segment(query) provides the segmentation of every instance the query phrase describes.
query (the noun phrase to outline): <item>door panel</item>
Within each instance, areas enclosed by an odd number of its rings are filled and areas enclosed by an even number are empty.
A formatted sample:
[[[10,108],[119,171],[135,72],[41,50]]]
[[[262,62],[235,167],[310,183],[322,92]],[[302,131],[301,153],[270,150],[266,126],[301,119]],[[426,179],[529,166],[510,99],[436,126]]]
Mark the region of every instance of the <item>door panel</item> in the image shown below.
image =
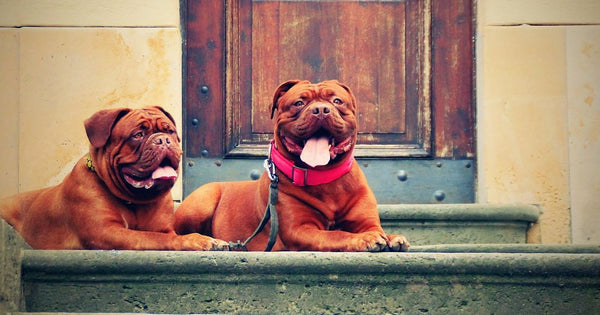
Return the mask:
[[[254,178],[261,173],[261,159],[266,155],[268,142],[272,137],[273,122],[270,118],[272,94],[280,82],[290,79],[307,79],[315,82],[328,79],[337,79],[349,85],[358,99],[359,134],[356,155],[378,198],[386,202],[472,202],[474,198],[475,148],[474,135],[473,70],[473,5],[471,0],[446,1],[432,0],[372,1],[299,1],[201,0],[187,2],[182,7],[185,20],[185,84],[184,131],[185,135],[184,194],[188,194],[199,185],[213,180],[242,180]],[[440,200],[431,197],[438,191],[449,192]]]
[[[406,17],[405,2],[371,3],[361,5],[357,3],[320,2],[256,2],[252,9],[252,58],[251,62],[252,74],[253,118],[253,131],[272,132],[272,124],[264,118],[269,116],[269,109],[259,104],[268,104],[272,99],[272,89],[287,78],[307,78],[314,81],[333,78],[339,78],[349,85],[358,87],[355,92],[361,101],[359,120],[362,132],[405,132],[405,99],[404,95],[405,73],[405,19],[396,19],[395,16]],[[380,122],[381,115],[398,114],[391,117],[397,118]],[[400,109],[391,113],[392,104],[400,104]],[[395,93],[400,86],[400,93]],[[377,93],[380,88],[384,93]]]
[[[283,81],[296,78],[316,82],[329,79],[338,79],[352,88],[358,100],[359,136],[356,156],[424,156],[429,154],[431,122],[429,118],[429,29],[430,13],[428,1],[349,2],[343,1],[233,1],[230,6],[239,8],[230,10],[228,20],[232,21],[230,35],[232,46],[227,54],[232,60],[231,73],[241,73],[249,80],[241,80],[234,76],[226,80],[232,83],[229,99],[235,99],[239,94],[239,100],[228,104],[232,114],[226,122],[232,134],[224,153],[229,156],[263,155],[273,129],[270,113],[270,106],[275,88]]]

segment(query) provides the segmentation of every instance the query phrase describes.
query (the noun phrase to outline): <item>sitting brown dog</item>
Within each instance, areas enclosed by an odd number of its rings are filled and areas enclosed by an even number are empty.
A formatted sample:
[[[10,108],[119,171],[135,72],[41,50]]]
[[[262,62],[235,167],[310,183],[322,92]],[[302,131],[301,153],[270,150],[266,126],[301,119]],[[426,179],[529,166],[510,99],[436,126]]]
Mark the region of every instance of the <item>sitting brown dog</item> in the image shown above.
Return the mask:
[[[356,100],[348,87],[336,81],[327,81],[316,84],[305,81],[292,80],[281,84],[275,93],[272,108],[272,115],[278,112],[269,158],[275,166],[278,179],[278,200],[275,207],[279,222],[279,230],[273,250],[344,251],[406,251],[410,245],[402,235],[386,235],[381,227],[375,197],[353,156],[353,151],[357,136]],[[176,231],[180,234],[198,232],[229,241],[246,240],[255,230],[261,221],[270,197],[269,191],[270,181],[269,175],[266,171],[258,181],[249,181],[206,184],[193,192],[185,199],[176,212]],[[248,250],[265,250],[268,241],[270,228],[267,224],[265,229],[245,245]]]
[[[0,216],[14,227],[31,247],[38,249],[112,249],[201,250],[220,249],[226,247],[227,243],[200,234],[176,235],[174,228],[174,206],[170,191],[178,176],[181,151],[174,121],[170,114],[159,106],[133,110],[124,108],[99,111],[85,121],[85,128],[91,144],[89,153],[77,163],[60,185],[19,194],[0,201]]]

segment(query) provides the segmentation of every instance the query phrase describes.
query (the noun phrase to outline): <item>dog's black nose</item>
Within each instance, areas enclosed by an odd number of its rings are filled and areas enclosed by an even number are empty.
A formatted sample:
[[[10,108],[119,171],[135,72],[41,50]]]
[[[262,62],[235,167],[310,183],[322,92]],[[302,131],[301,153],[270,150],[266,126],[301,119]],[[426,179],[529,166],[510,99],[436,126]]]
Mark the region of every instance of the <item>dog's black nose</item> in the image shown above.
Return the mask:
[[[325,104],[316,104],[312,109],[312,114],[317,116],[322,117],[327,116],[330,112],[330,108]]]
[[[162,145],[169,146],[171,143],[171,139],[166,135],[156,135],[152,140],[152,144],[157,145]]]

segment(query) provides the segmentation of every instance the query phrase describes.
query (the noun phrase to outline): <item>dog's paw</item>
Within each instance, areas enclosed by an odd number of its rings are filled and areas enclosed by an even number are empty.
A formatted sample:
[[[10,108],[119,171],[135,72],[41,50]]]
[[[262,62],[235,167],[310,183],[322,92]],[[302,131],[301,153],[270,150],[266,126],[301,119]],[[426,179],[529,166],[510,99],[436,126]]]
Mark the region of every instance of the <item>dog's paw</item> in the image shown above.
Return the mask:
[[[402,235],[388,235],[388,241],[389,239],[387,246],[389,251],[399,252],[405,252],[409,250],[410,246],[410,244],[406,238]]]
[[[228,251],[229,249],[229,242],[224,241],[219,239],[213,239],[212,248],[209,250],[216,251]]]
[[[228,250],[229,246],[227,242],[217,239],[196,233],[193,233],[180,236],[181,240],[181,250],[193,250],[197,251],[218,250]]]
[[[383,235],[378,232],[367,232],[358,234],[357,235],[356,249],[355,247],[353,251],[379,252],[385,250],[387,247],[387,241],[384,234]]]

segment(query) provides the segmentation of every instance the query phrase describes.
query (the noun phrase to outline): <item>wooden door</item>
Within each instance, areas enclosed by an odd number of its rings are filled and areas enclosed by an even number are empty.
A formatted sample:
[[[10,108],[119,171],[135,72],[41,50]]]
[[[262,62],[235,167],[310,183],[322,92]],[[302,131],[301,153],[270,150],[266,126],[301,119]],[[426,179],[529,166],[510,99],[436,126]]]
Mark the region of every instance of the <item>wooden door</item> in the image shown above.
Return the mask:
[[[273,123],[270,119],[270,103],[277,85],[289,79],[305,79],[315,82],[335,78],[350,86],[358,99],[359,139],[355,152],[379,198],[386,202],[468,202],[473,200],[474,160],[472,82],[472,1],[403,0],[399,1],[296,1],[206,0],[188,2],[184,8],[185,24],[185,136],[184,195],[207,181],[255,178],[260,172],[260,161],[266,154],[268,141],[272,138]],[[441,187],[438,182],[460,174],[458,183],[462,188]],[[391,189],[385,177],[400,186]],[[419,196],[419,189],[435,190]],[[444,192],[444,198],[431,197],[440,191]]]

